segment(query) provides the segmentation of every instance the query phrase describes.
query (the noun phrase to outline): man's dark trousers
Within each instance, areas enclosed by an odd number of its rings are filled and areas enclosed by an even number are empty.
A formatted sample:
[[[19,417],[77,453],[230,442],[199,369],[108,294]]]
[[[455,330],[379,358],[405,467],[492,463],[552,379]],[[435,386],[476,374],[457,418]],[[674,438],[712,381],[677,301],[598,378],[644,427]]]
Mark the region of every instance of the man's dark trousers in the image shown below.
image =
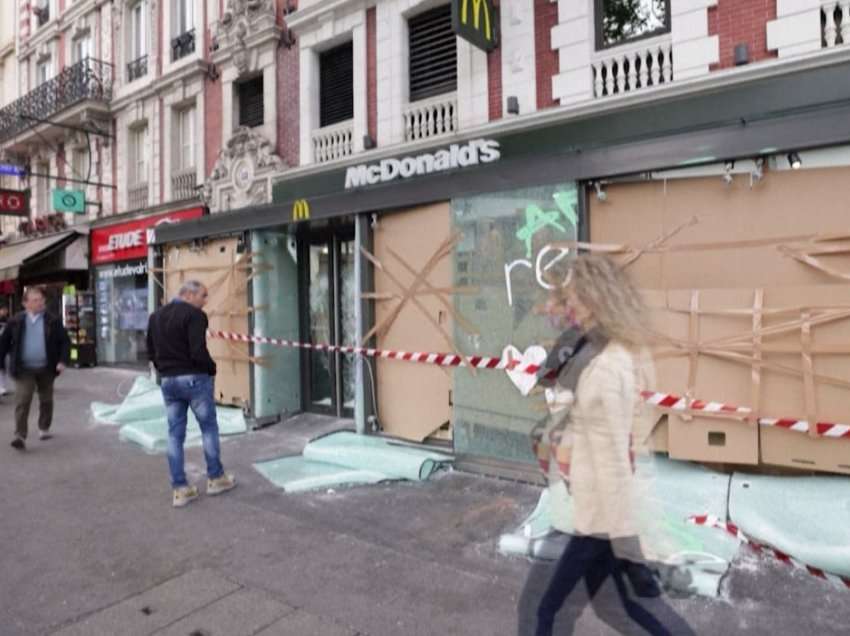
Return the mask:
[[[39,412],[38,427],[40,431],[47,432],[51,426],[53,410],[53,388],[56,375],[49,369],[30,370],[24,368],[16,379],[15,409],[16,427],[16,436],[22,439],[27,439],[29,413],[34,394],[37,389],[39,397]]]

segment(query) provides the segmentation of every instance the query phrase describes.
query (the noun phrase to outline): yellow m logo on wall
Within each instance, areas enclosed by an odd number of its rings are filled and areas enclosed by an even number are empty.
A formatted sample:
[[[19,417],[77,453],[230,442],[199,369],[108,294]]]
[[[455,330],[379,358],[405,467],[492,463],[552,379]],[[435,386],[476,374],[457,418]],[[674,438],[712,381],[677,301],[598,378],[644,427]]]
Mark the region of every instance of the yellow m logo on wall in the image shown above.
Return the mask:
[[[454,32],[460,37],[468,41],[473,45],[485,51],[492,51],[497,45],[499,26],[499,14],[497,8],[493,4],[493,0],[452,0],[452,23]]]
[[[310,216],[310,207],[308,201],[304,199],[298,199],[293,203],[292,212],[292,221],[309,220]]]
[[[487,41],[492,40],[492,28],[491,23],[490,8],[486,0],[461,0],[461,24],[469,26],[469,6],[472,5],[472,27],[477,31],[481,32],[481,15],[483,12],[484,18],[484,30],[482,34]]]

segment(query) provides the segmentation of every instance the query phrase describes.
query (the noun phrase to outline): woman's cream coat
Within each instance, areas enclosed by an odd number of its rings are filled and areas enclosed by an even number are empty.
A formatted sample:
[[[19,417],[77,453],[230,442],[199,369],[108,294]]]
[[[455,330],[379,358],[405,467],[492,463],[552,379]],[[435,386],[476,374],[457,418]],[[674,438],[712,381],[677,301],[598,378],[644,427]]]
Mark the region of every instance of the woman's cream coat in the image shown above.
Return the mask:
[[[558,520],[564,516],[553,510],[553,526],[562,531],[613,539],[639,536],[638,507],[642,498],[640,480],[633,472],[629,449],[639,454],[645,450],[644,443],[651,433],[652,421],[638,396],[638,391],[652,383],[652,363],[648,354],[636,354],[621,344],[612,341],[588,365],[580,376],[571,408],[553,408],[551,427],[563,426],[568,417],[568,434],[564,436],[565,443],[570,443],[570,471],[569,488],[572,512],[572,528],[559,526]],[[565,505],[566,489],[563,483],[552,480],[553,506]],[[549,396],[564,404],[565,397]],[[555,393],[566,391],[556,386]]]

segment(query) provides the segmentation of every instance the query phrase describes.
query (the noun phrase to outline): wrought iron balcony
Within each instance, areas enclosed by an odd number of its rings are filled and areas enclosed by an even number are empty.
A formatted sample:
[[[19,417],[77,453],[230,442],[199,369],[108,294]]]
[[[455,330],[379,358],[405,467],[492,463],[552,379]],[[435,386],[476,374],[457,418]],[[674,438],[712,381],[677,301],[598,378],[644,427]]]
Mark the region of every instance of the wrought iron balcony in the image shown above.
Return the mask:
[[[192,29],[172,39],[171,43],[172,55],[172,61],[176,61],[194,52],[195,50],[195,30]]]
[[[127,64],[128,83],[132,82],[146,75],[148,71],[148,56],[145,55]]]
[[[37,120],[46,120],[71,107],[86,100],[93,100],[107,103],[112,99],[113,77],[113,68],[111,64],[91,58],[86,58],[75,64],[65,68],[57,75],[41,84],[21,98],[0,109],[0,141],[4,141],[33,126]]]

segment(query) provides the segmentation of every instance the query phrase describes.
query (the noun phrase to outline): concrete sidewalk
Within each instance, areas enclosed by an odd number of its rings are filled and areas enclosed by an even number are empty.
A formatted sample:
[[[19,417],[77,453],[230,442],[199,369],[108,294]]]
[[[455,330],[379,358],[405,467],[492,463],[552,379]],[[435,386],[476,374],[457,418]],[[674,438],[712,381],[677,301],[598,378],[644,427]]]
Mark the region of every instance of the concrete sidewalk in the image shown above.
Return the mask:
[[[549,569],[535,565],[538,576],[526,587],[530,566],[526,560],[505,558],[495,551],[500,533],[515,526],[536,503],[538,488],[449,471],[424,484],[393,484],[290,496],[273,487],[251,468],[253,462],[299,452],[308,439],[339,425],[330,419],[306,416],[222,442],[224,466],[238,476],[239,488],[220,497],[204,498],[182,510],[172,509],[165,459],[119,441],[116,428],[92,423],[87,410],[92,400],[117,402],[133,381],[131,372],[99,368],[68,371],[57,384],[55,438],[42,443],[31,433],[26,454],[8,447],[13,428],[11,397],[4,398],[0,412],[6,431],[0,439],[0,635],[5,636],[45,634],[78,635],[171,634],[183,636],[355,635],[384,636],[446,634],[493,636],[517,634],[517,607],[533,608]],[[850,591],[837,590],[788,569],[749,560],[737,564],[725,581],[723,601],[687,600],[670,602],[700,634],[840,634],[850,622]],[[578,634],[614,633],[586,609],[578,622]],[[187,474],[199,483],[204,478],[201,449],[187,451]]]

